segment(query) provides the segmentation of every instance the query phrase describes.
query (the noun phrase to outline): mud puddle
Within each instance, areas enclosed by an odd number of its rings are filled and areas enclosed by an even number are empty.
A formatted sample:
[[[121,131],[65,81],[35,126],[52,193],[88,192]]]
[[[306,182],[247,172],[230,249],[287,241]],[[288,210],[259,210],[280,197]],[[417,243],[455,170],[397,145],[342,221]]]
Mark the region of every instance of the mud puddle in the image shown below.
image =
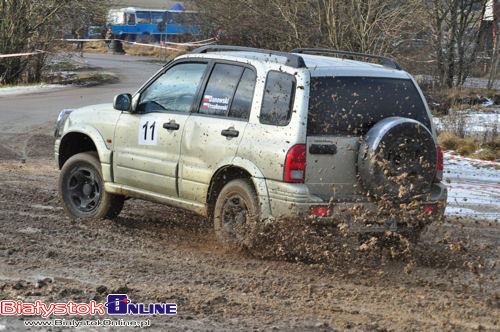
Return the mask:
[[[8,158],[0,162],[0,299],[21,299],[27,302],[44,301],[49,303],[67,301],[87,303],[92,300],[104,303],[106,294],[113,292],[125,293],[136,303],[177,302],[179,315],[172,317],[150,316],[152,329],[239,330],[371,330],[497,330],[500,313],[499,250],[500,228],[498,224],[480,220],[450,218],[425,230],[419,243],[402,253],[369,241],[361,244],[357,241],[328,239],[322,234],[293,224],[274,231],[258,252],[228,250],[219,245],[207,220],[183,211],[139,200],[128,200],[118,220],[70,221],[60,208],[56,187],[58,172],[50,154],[22,152],[25,160]],[[26,150],[49,151],[48,143],[26,134],[25,141],[3,141],[4,145],[16,152],[15,146],[24,146]],[[29,317],[9,318],[0,315],[0,324],[7,330],[24,330],[23,320]],[[48,127],[31,135],[50,135]]]

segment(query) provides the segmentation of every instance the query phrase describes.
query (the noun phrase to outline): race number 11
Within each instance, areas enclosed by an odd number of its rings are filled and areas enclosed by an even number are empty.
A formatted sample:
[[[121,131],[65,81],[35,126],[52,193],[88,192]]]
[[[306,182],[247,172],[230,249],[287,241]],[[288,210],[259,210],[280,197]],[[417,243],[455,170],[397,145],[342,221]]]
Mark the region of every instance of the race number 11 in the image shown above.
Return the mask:
[[[139,145],[157,145],[158,127],[158,122],[156,118],[148,117],[142,117],[140,122],[138,139]]]

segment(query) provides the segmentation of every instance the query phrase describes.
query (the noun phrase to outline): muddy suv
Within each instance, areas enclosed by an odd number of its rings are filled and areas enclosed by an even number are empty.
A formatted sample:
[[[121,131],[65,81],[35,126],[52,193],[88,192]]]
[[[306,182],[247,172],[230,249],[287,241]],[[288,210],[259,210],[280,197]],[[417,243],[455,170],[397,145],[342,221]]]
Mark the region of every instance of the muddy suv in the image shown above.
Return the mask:
[[[443,214],[447,193],[442,183],[442,156],[425,99],[415,80],[390,58],[331,50],[301,49],[285,52],[226,46],[208,46],[179,57],[167,64],[133,95],[125,94],[116,96],[113,104],[98,105],[61,112],[56,127],[55,156],[60,169],[59,192],[66,213],[73,218],[112,218],[118,215],[126,198],[132,197],[163,203],[212,218],[218,239],[232,243],[244,243],[249,236],[270,222],[292,218],[319,219],[343,229],[351,229],[357,232],[383,232],[387,230],[418,233],[426,224]],[[365,57],[383,64],[350,60],[346,57]]]

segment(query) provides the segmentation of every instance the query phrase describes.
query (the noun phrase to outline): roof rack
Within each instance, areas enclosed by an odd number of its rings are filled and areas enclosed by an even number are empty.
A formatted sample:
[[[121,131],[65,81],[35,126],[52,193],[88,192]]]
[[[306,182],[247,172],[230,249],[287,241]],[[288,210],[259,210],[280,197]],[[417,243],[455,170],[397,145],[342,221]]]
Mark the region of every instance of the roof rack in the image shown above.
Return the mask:
[[[208,45],[196,49],[191,52],[192,54],[196,54],[212,52],[219,50],[229,51],[252,52],[285,57],[287,60],[286,65],[296,68],[306,68],[306,65],[302,57],[298,55],[285,52],[270,50],[256,48],[236,46],[222,45]]]
[[[323,49],[311,48],[298,48],[290,51],[290,53],[307,53],[330,54],[336,54],[341,55],[361,57],[378,59],[382,61],[383,65],[389,67],[393,68],[397,70],[402,70],[401,66],[393,59],[388,57],[369,54],[353,52],[336,50]]]

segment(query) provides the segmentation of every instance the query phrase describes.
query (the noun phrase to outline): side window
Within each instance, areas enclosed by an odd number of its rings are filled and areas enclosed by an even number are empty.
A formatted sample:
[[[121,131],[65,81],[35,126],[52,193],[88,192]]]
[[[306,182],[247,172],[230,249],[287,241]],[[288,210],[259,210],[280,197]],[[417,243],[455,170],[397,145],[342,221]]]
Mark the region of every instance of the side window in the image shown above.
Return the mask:
[[[216,64],[213,70],[204,93],[202,102],[200,106],[199,113],[213,115],[226,116],[232,101],[235,92],[243,72],[243,67],[225,64]]]
[[[189,112],[193,103],[197,91],[207,66],[207,64],[199,63],[186,63],[179,64],[169,69],[142,92],[139,103],[138,111],[142,113],[168,111]]]
[[[127,24],[130,25],[135,25],[135,14],[126,14],[127,20]]]
[[[160,12],[151,12],[151,23],[153,24],[157,24],[161,22],[162,22],[163,18],[162,15],[164,15]]]
[[[267,78],[260,118],[260,123],[282,126],[286,126],[289,122],[291,115],[293,105],[296,80],[294,76],[282,72],[270,71]]]
[[[244,72],[235,94],[228,116],[230,117],[237,118],[248,119],[249,117],[252,104],[256,80],[256,75],[254,71],[247,68]]]
[[[137,24],[149,24],[151,23],[151,19],[150,12],[140,11],[142,12],[137,11],[136,13],[137,19]]]

